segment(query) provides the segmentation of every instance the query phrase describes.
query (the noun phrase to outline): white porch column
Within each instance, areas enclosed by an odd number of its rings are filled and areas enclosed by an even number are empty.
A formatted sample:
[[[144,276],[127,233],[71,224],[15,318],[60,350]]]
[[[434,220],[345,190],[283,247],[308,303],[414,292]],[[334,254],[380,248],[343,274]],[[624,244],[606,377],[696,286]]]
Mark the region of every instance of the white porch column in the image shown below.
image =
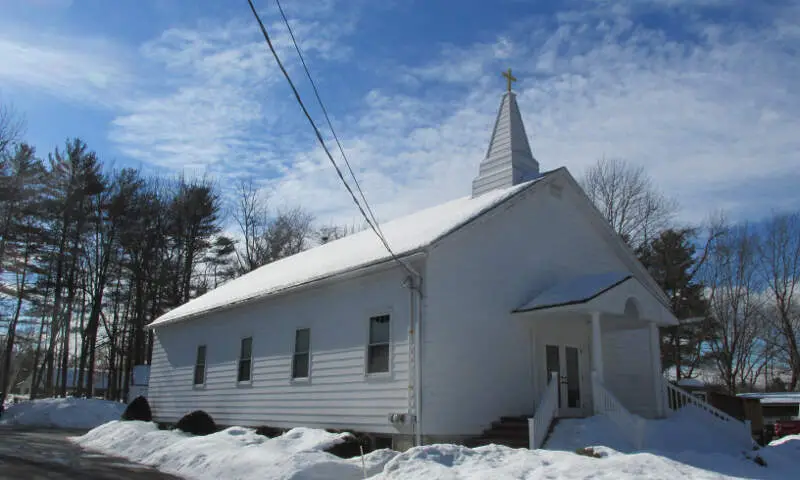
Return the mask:
[[[594,311],[591,313],[592,333],[592,370],[597,372],[597,377],[600,382],[604,382],[602,346],[602,341],[600,323],[600,311]]]
[[[658,327],[654,321],[649,321],[649,333],[652,370],[653,386],[655,398],[656,413],[659,418],[666,414],[664,405],[665,401],[665,393],[663,390],[663,384],[661,367],[660,348],[660,336]]]
[[[533,402],[532,410],[531,411],[535,413],[541,394],[539,387],[539,376],[538,372],[539,368],[538,353],[536,344],[537,340],[537,334],[536,323],[534,322],[530,329],[530,357],[529,361],[530,371],[530,376],[531,398]]]

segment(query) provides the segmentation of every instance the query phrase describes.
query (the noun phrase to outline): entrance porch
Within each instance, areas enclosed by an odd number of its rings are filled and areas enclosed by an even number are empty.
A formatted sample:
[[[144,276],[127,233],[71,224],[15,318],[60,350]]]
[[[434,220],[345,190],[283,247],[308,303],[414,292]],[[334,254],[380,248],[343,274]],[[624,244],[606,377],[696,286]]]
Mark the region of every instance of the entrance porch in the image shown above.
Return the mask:
[[[535,421],[548,424],[538,430],[546,429],[554,417],[587,417],[607,407],[611,399],[627,411],[645,418],[657,418],[665,415],[663,384],[661,371],[659,326],[675,325],[677,321],[665,305],[665,299],[659,292],[653,293],[628,273],[605,273],[578,277],[558,284],[539,294],[513,312],[514,317],[528,326],[531,337],[531,378],[534,394]]]

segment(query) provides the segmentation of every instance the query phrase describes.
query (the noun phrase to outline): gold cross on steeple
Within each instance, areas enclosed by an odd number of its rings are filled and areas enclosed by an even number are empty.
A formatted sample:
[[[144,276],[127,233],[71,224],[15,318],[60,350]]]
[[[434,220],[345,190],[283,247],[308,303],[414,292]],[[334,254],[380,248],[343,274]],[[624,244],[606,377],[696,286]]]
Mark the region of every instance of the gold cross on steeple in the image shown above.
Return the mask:
[[[512,71],[510,67],[507,71],[508,72],[503,72],[502,74],[507,80],[507,91],[511,93],[511,90],[512,82],[516,82],[517,78],[512,75]]]

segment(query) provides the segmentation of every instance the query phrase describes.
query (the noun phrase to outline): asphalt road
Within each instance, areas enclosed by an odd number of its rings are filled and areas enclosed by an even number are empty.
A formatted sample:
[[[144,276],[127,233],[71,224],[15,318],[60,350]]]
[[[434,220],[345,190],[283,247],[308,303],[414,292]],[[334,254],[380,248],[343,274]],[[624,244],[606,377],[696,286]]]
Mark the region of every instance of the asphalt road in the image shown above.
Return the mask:
[[[79,479],[84,480],[93,479],[124,480],[133,479],[137,480],[176,479],[177,477],[164,474],[150,468],[128,462],[124,460],[84,450],[67,440],[68,436],[80,435],[85,432],[75,431],[33,429],[5,426],[0,426],[0,479],[30,480],[51,479]]]

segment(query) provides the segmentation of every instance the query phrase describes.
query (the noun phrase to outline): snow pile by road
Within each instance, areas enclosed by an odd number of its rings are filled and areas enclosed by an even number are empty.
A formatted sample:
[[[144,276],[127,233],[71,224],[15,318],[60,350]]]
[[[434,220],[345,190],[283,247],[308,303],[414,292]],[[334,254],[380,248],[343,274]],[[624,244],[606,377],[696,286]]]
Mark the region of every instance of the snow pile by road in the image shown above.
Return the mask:
[[[726,447],[719,435],[714,439],[723,443],[716,451],[690,452],[681,447],[679,453],[664,451],[635,452],[625,445],[622,436],[614,437],[615,427],[602,417],[593,417],[583,427],[565,420],[553,433],[553,441],[567,442],[568,435],[577,431],[584,439],[578,438],[564,450],[538,450],[516,449],[494,445],[475,448],[444,444],[416,447],[402,453],[386,450],[369,453],[362,458],[342,459],[322,450],[343,440],[344,435],[306,428],[296,428],[279,437],[268,439],[247,428],[233,427],[208,436],[197,437],[177,431],[160,431],[154,423],[113,421],[72,440],[86,448],[121,457],[187,478],[198,479],[361,479],[366,477],[378,480],[402,479],[406,480],[457,479],[461,480],[559,478],[569,479],[612,478],[622,480],[644,478],[676,480],[683,478],[790,478],[795,475],[797,458],[785,447],[771,447],[748,453]],[[600,459],[576,454],[574,447],[591,446]],[[768,467],[758,466],[752,459],[758,454],[767,461]],[[692,440],[683,437],[684,445],[692,446]]]
[[[94,399],[68,398],[49,398],[19,403],[9,406],[0,419],[0,424],[18,425],[72,429],[88,429],[96,427],[110,421],[119,419],[126,406],[118,402]]]
[[[188,478],[263,479],[356,479],[363,478],[361,458],[343,460],[322,450],[343,441],[347,434],[334,434],[321,430],[302,428],[295,428],[281,436],[272,439],[256,434],[253,430],[241,427],[232,427],[207,436],[194,436],[178,431],[160,431],[154,423],[115,421],[102,426],[72,440],[86,448],[122,457],[138,463],[155,467],[159,470]],[[369,475],[381,471],[385,463],[394,456],[394,452],[384,450],[370,453],[364,461]]]

